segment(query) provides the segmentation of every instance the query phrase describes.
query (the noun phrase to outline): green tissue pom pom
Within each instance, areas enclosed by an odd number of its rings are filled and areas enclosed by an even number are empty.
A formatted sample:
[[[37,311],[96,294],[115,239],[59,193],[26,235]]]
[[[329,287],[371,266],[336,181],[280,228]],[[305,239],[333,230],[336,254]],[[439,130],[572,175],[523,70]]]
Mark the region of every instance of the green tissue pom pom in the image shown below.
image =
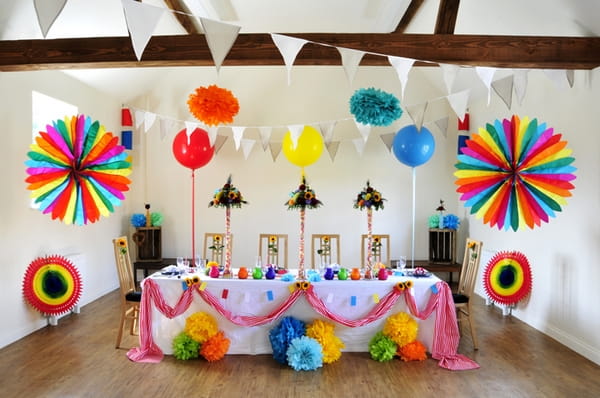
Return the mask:
[[[157,227],[162,225],[163,221],[163,216],[161,213],[155,212],[153,213],[151,213],[151,225]]]
[[[391,339],[387,336],[382,333],[383,332],[379,332],[369,341],[369,351],[372,358],[377,361],[382,362],[391,360],[395,355],[397,351],[397,344]]]
[[[439,215],[435,214],[429,217],[429,228],[438,228],[439,224]]]
[[[199,357],[199,352],[201,344],[194,340],[188,335],[184,331],[174,338],[173,343],[173,356],[180,360],[187,360],[197,358]]]

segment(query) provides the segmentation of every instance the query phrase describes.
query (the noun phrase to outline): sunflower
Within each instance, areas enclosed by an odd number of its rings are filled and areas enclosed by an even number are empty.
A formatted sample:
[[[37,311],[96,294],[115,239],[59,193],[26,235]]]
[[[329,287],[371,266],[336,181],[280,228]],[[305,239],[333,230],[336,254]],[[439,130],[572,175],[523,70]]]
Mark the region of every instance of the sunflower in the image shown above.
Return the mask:
[[[322,239],[324,243],[328,243],[330,239],[329,236],[323,236]]]
[[[237,193],[233,191],[230,191],[228,194],[228,198],[231,200],[235,200],[237,197]]]
[[[373,197],[373,201],[376,202],[377,202],[381,201],[381,196],[379,192],[374,192],[372,196]]]
[[[220,242],[222,238],[221,237],[220,235],[214,235],[213,237],[213,241],[218,242]]]
[[[305,192],[304,196],[305,200],[311,200],[314,196],[310,191],[309,192]]]
[[[277,237],[275,236],[270,236],[269,239],[269,243],[273,244],[274,243],[277,241]]]

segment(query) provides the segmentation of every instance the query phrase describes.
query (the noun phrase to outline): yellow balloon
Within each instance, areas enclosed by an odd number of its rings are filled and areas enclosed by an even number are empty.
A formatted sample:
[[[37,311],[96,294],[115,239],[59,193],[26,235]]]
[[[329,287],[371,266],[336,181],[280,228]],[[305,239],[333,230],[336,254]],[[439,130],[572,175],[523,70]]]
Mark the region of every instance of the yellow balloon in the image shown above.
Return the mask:
[[[283,138],[282,149],[287,159],[293,164],[302,167],[307,166],[317,161],[321,155],[323,150],[323,142],[321,134],[317,130],[310,126],[305,126],[301,134],[298,139],[296,147],[294,149],[290,131],[288,131]]]

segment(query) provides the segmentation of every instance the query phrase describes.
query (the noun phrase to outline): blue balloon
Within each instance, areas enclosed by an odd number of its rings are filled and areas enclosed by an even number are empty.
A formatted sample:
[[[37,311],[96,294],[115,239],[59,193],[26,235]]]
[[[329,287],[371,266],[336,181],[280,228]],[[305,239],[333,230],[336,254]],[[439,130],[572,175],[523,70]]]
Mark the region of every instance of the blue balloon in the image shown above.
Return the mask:
[[[424,164],[432,157],[435,149],[435,142],[432,134],[427,128],[423,127],[419,131],[415,125],[408,125],[398,131],[394,138],[392,147],[394,154],[399,161],[407,166],[414,167]]]

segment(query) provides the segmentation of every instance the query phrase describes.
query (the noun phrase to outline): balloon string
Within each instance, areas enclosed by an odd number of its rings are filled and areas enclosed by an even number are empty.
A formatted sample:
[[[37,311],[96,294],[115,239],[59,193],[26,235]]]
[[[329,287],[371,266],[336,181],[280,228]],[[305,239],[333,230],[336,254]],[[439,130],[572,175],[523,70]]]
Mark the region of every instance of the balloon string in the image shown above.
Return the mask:
[[[191,211],[192,219],[192,261],[195,261],[195,207],[195,171],[196,170],[192,169],[192,207]]]
[[[412,180],[412,231],[411,254],[411,268],[414,268],[414,260],[415,256],[414,252],[415,240],[415,209],[416,203],[415,199],[416,195],[415,193],[416,189],[416,169],[417,168],[413,167]]]

